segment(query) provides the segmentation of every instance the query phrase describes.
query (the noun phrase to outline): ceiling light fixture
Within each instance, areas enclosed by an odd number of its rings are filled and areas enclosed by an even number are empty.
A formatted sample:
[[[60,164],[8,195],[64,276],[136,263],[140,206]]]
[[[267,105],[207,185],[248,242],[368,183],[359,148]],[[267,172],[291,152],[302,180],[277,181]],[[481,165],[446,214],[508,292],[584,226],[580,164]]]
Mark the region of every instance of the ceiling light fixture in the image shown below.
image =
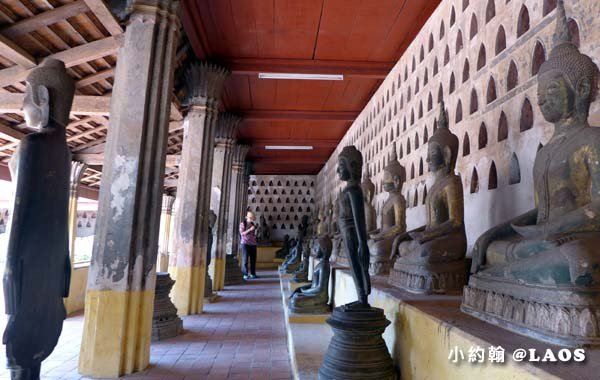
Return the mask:
[[[283,145],[266,145],[265,148],[267,150],[313,150],[313,146],[303,146]]]
[[[303,80],[324,80],[339,81],[344,80],[344,76],[340,74],[313,74],[291,73],[259,73],[258,75],[259,79],[280,79]]]

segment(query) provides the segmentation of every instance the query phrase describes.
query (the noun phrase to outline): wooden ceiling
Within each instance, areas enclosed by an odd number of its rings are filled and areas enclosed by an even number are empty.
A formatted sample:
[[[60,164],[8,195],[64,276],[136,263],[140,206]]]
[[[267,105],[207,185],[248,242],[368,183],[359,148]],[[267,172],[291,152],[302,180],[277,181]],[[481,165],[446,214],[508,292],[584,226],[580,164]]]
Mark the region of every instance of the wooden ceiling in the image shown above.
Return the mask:
[[[231,70],[232,74],[226,81],[222,107],[245,118],[240,128],[238,138],[253,145],[249,156],[256,174],[317,174],[354,120],[439,3],[439,0],[416,1],[408,0],[184,0],[182,12],[183,25],[194,51],[199,59],[219,62]],[[281,80],[259,79],[258,72],[333,74],[344,74],[344,81]],[[311,151],[282,151],[264,150],[265,145],[309,145],[315,148]]]

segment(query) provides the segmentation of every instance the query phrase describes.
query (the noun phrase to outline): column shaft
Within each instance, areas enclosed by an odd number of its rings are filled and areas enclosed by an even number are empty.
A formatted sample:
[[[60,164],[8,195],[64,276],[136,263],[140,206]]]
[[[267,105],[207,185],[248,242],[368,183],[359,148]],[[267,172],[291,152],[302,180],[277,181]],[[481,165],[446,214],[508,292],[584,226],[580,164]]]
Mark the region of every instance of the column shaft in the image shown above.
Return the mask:
[[[179,22],[177,15],[178,2],[170,0],[139,0],[131,5],[129,23],[118,51],[118,60],[111,102],[109,133],[107,139],[92,260],[90,264],[86,297],[84,331],[79,360],[79,370],[82,375],[93,377],[116,377],[145,369],[149,361],[152,313],[156,275],[155,269],[158,243],[168,127],[172,95],[175,52],[178,41]]]
[[[171,195],[163,195],[162,202],[160,225],[159,247],[159,251],[157,265],[157,272],[164,272],[168,270],[168,266],[170,242],[173,208],[175,197]]]

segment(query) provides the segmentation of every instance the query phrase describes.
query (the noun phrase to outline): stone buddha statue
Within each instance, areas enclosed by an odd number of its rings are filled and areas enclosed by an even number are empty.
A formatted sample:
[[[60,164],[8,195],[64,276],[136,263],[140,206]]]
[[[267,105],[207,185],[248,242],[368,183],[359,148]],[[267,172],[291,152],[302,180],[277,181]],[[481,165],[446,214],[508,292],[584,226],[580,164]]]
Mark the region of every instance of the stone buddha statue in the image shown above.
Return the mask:
[[[370,233],[374,232],[377,228],[376,219],[376,211],[373,205],[373,199],[375,195],[375,186],[371,179],[371,173],[368,166],[363,177],[363,182],[361,183],[361,187],[363,192],[365,203],[364,202],[365,212],[365,218],[366,222],[367,232]]]
[[[295,272],[300,266],[302,262],[302,258],[306,235],[308,229],[308,225],[309,219],[308,215],[302,215],[301,223],[298,227],[298,233],[296,245],[294,249],[290,258],[283,263],[280,269],[282,273],[286,273],[290,274]]]
[[[310,253],[313,245],[313,239],[311,239],[309,245],[309,249],[303,249],[303,253],[302,255],[301,262],[297,270],[295,271],[291,281],[297,283],[308,282],[308,278]]]
[[[331,269],[329,259],[331,253],[332,245],[330,237],[326,235],[321,235],[315,241],[313,249],[316,253],[316,258],[320,260],[313,272],[311,284],[300,287],[295,290],[290,297],[291,299],[289,306],[290,311],[297,313],[325,313],[330,310],[329,301],[329,285]]]
[[[275,256],[277,259],[283,259],[289,254],[290,250],[290,237],[287,233],[286,235],[284,235],[283,247],[280,249],[276,251]]]
[[[427,162],[433,183],[426,197],[426,210],[427,224],[410,232],[397,236],[392,252],[392,261],[395,254],[399,255],[390,274],[389,281],[392,285],[414,292],[437,293],[460,291],[465,283],[468,271],[466,267],[466,237],[464,223],[463,187],[460,177],[454,173],[459,144],[458,138],[449,130],[443,101],[442,100],[438,122],[438,127],[428,142]]]
[[[371,275],[388,275],[390,270],[390,257],[394,241],[397,236],[406,232],[406,201],[401,192],[402,187],[406,179],[406,173],[405,168],[398,162],[395,149],[393,149],[391,159],[384,169],[383,186],[384,190],[388,193],[388,198],[383,204],[381,216],[381,230],[376,230],[370,235],[369,248],[371,255],[369,271]]]
[[[3,342],[6,346],[7,365],[10,370],[12,379],[39,379],[41,362],[49,356],[58,341],[66,314],[63,299],[69,292],[71,268],[69,254],[68,222],[71,155],[66,139],[66,131],[75,90],[75,83],[66,70],[63,62],[53,59],[48,59],[30,72],[26,80],[26,92],[23,108],[26,122],[29,127],[38,131],[23,138],[10,162],[12,181],[17,185],[3,281],[4,287],[5,310],[9,317],[3,336]]]
[[[358,301],[345,306],[355,308],[369,308],[368,297],[371,291],[370,275],[368,271],[370,259],[369,248],[367,242],[367,237],[364,210],[364,202],[360,182],[363,162],[361,153],[353,146],[345,146],[338,157],[337,173],[340,179],[347,183],[337,200],[339,212],[339,225],[347,256],[355,284]]]
[[[545,120],[554,125],[554,132],[549,142],[537,152],[533,168],[535,209],[492,228],[479,237],[473,249],[472,275],[464,294],[462,309],[467,313],[526,335],[562,345],[600,344],[600,328],[597,321],[600,316],[600,257],[597,252],[600,242],[600,129],[590,127],[587,121],[591,102],[597,89],[598,68],[589,57],[581,53],[571,41],[563,2],[559,0],[556,12],[556,27],[553,50],[538,71],[538,104]]]

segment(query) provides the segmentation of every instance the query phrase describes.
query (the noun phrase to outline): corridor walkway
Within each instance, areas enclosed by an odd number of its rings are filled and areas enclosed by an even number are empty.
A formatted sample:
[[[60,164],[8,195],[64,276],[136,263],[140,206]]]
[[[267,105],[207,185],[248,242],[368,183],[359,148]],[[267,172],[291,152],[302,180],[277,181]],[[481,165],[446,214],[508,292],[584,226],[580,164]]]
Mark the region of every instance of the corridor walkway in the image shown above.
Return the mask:
[[[194,316],[183,317],[184,333],[176,338],[151,344],[151,365],[146,371],[123,378],[144,380],[257,379],[263,380],[274,379],[291,379],[291,373],[278,276],[275,271],[258,272],[260,278],[246,282],[244,285],[228,287],[219,293],[221,297],[215,303],[205,305],[205,314]],[[83,325],[83,314],[65,320],[64,330],[57,347],[53,353],[42,365],[42,379],[86,379],[77,374],[77,363]],[[1,368],[0,379],[9,379],[8,370]],[[4,359],[3,345],[0,353]]]

